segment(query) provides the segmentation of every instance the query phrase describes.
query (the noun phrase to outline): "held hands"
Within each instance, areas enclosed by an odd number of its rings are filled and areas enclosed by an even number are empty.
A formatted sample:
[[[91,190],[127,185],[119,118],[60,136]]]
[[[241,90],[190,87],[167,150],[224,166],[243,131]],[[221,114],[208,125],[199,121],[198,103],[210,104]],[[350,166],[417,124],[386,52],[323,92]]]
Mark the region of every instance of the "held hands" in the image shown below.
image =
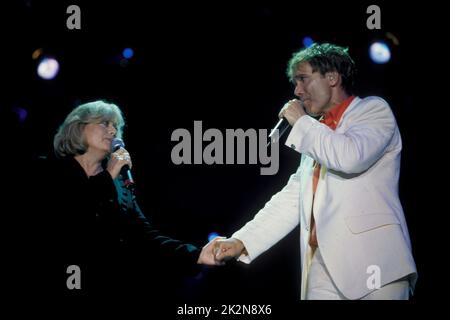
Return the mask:
[[[301,101],[297,99],[292,99],[283,106],[279,113],[279,118],[283,118],[283,117],[288,121],[291,126],[293,126],[298,119],[303,116],[307,114],[302,105]]]
[[[121,169],[124,165],[128,165],[131,170],[132,164],[131,159],[129,154],[127,150],[123,148],[119,148],[118,150],[112,153],[108,162],[106,171],[107,170],[108,171],[113,179],[116,179],[119,174]]]
[[[203,248],[197,263],[202,264],[215,266],[220,265],[224,265],[226,261],[239,257],[242,253],[247,254],[244,245],[240,240],[232,238],[227,239],[223,237],[216,237],[205,246]]]

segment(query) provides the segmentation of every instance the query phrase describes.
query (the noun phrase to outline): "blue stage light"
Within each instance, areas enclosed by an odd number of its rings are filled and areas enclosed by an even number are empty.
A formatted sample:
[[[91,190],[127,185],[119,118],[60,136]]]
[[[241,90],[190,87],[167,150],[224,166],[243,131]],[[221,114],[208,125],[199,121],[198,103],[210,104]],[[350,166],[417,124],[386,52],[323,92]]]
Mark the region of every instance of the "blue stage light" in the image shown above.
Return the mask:
[[[219,236],[218,233],[214,232],[211,232],[208,236],[208,242],[213,240],[215,237]]]
[[[314,43],[313,39],[310,37],[304,37],[303,39],[303,43],[304,47],[308,48],[312,46]]]
[[[127,59],[129,59],[133,57],[134,53],[133,49],[129,48],[125,48],[122,53],[124,58]]]

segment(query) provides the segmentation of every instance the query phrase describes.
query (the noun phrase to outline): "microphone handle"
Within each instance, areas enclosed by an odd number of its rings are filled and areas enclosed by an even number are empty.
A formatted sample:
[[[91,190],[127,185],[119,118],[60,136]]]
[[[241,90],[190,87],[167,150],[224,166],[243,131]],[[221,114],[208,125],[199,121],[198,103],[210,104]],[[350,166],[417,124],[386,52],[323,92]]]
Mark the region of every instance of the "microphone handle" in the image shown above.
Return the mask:
[[[280,131],[279,134],[279,139],[282,136],[289,127],[290,126],[288,121],[285,118],[281,119],[285,121],[283,122],[285,122],[283,127],[280,129],[278,130]]]
[[[128,163],[121,168],[120,173],[124,181],[124,184],[126,188],[130,189],[134,188],[134,180],[132,176]]]
[[[268,137],[269,138],[269,142],[267,143],[267,147],[273,142],[275,142],[273,138],[273,134],[274,135],[277,129],[279,132],[277,141],[279,141],[279,140],[281,137],[289,127],[290,126],[288,121],[284,118],[281,118],[278,122],[275,127],[271,132]]]
[[[279,131],[279,128],[283,123],[285,120],[284,118],[281,118],[275,126],[274,129],[272,129],[268,137],[268,138],[272,138],[272,137],[278,128]],[[279,136],[281,136],[280,134]]]

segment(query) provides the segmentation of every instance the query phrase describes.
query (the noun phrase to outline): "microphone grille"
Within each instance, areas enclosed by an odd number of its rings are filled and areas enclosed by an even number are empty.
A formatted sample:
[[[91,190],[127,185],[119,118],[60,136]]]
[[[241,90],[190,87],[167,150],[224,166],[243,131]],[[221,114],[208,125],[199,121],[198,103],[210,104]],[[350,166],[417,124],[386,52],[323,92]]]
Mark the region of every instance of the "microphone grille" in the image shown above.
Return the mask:
[[[115,152],[116,151],[120,148],[125,146],[124,142],[120,139],[118,138],[114,138],[111,143],[111,152]]]

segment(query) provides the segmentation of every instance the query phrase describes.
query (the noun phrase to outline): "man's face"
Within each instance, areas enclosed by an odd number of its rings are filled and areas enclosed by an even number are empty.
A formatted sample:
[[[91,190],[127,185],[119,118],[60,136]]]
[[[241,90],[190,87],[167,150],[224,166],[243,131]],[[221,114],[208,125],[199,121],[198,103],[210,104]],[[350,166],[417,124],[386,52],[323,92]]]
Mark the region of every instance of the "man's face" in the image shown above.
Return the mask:
[[[330,106],[332,92],[330,84],[326,76],[321,75],[320,72],[313,72],[309,62],[303,62],[298,65],[294,75],[295,88],[294,93],[303,103],[305,110],[309,115],[316,116],[323,114]]]

